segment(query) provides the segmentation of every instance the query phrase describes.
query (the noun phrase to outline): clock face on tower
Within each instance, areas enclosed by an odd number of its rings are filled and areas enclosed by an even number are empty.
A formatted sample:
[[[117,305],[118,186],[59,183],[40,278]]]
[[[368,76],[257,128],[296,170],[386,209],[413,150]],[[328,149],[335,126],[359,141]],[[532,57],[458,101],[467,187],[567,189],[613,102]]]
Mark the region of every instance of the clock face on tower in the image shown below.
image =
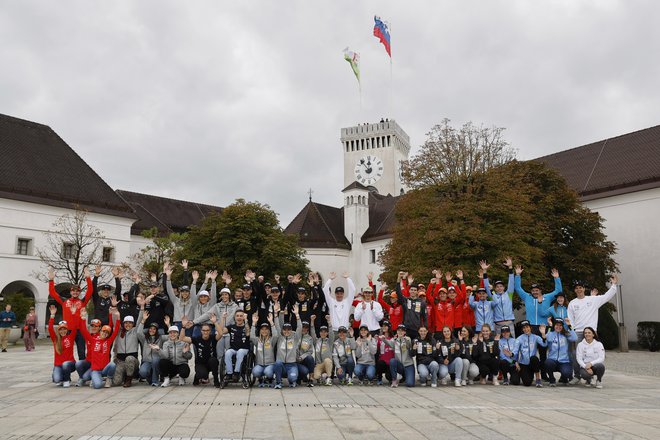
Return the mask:
[[[383,164],[381,159],[373,155],[368,155],[358,160],[354,170],[357,181],[364,185],[372,185],[378,181],[383,175]]]

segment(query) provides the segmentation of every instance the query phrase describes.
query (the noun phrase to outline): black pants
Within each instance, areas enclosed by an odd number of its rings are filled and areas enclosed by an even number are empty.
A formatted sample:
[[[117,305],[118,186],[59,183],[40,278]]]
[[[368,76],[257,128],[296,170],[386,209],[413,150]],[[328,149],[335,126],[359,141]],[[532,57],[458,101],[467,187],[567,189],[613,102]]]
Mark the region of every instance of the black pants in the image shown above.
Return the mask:
[[[79,331],[78,331],[75,337],[75,343],[79,360],[84,360],[86,357],[86,342],[81,332]],[[85,324],[80,324],[83,325]]]
[[[537,348],[539,355],[540,365],[544,365],[545,361],[547,357],[547,347],[538,346]],[[538,325],[531,325],[531,329],[532,333],[536,335],[541,336]],[[548,376],[544,369],[541,369],[541,375],[543,380],[549,380]]]
[[[205,361],[197,359],[195,365],[195,374],[193,384],[198,384],[200,380],[207,380],[210,372],[213,375],[214,383],[219,383],[219,362],[217,357],[212,357]]]
[[[534,381],[534,374],[540,371],[540,361],[538,357],[532,356],[530,359],[530,364],[528,365],[519,364],[520,366],[520,370],[518,374],[524,386],[531,386]]]
[[[187,378],[190,374],[190,369],[188,364],[186,363],[179,365],[174,365],[173,362],[168,359],[160,359],[159,363],[159,367],[161,378],[169,377],[170,379],[174,377],[178,374],[182,378]]]
[[[509,382],[514,385],[519,385],[520,379],[518,372],[515,367],[515,363],[511,363],[505,360],[499,360],[499,369],[502,374],[503,380]]]
[[[477,363],[479,370],[480,375],[482,379],[486,379],[490,375],[497,376],[499,368],[499,359],[495,358],[488,359],[480,359]]]
[[[598,381],[601,381],[605,371],[605,366],[602,364],[592,364],[592,370]],[[585,368],[580,368],[580,377],[585,380],[589,382],[592,380],[593,376],[588,373]]]
[[[382,375],[385,374],[387,380],[391,382],[392,379],[389,366],[386,362],[382,360],[378,360],[376,364],[376,379],[379,381],[383,380],[382,379]]]

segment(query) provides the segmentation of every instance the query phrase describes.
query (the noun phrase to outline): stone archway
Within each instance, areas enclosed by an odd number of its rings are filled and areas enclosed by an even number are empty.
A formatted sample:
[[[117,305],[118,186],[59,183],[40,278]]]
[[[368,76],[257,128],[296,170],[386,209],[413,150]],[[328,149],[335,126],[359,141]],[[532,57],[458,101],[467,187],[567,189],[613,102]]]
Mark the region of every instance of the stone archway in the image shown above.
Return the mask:
[[[0,295],[6,304],[8,298],[15,294],[23,296],[35,307],[38,318],[38,329],[42,338],[46,333],[45,328],[46,323],[45,321],[47,308],[46,306],[46,302],[40,299],[38,290],[34,284],[28,281],[22,280],[17,280],[9,283],[0,291]],[[19,324],[23,322],[28,310],[19,310],[16,306],[12,304],[14,310]]]

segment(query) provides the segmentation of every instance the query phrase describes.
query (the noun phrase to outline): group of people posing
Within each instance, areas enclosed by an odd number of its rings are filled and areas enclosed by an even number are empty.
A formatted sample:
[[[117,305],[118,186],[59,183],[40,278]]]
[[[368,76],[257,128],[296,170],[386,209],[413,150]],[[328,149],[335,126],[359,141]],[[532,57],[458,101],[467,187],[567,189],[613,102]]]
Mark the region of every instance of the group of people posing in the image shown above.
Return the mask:
[[[558,382],[575,384],[583,380],[587,386],[603,387],[605,351],[597,336],[598,309],[616,294],[618,279],[612,275],[610,289],[601,296],[594,288],[587,297],[584,282],[574,282],[575,299],[567,303],[558,271],[553,268],[554,290],[544,294],[538,284],[532,284],[529,293],[522,288],[522,269],[509,258],[504,262],[509,272],[507,282],[488,279],[488,263],[480,261],[479,280],[475,286],[467,285],[460,269],[454,273],[435,270],[429,284],[417,283],[408,273],[400,272],[393,291],[382,280],[377,287],[371,274],[360,292],[346,272],[342,283],[332,272],[324,283],[318,273],[309,273],[304,284],[302,275],[289,275],[284,283],[276,274],[272,283],[248,270],[242,288],[231,290],[232,277],[228,273],[207,272],[199,289],[199,272],[188,272],[188,262],[183,260],[183,283],[177,287],[172,280],[173,266],[166,262],[160,279],[152,274],[145,293],[140,287],[141,279],[134,273],[132,286],[123,292],[121,268],[112,268],[116,286],[98,282],[102,267],[97,267],[94,278],[86,268],[86,293],[82,299],[80,286],[73,285],[70,298],[62,299],[55,289],[53,270],[49,271],[51,296],[61,305],[63,318],[55,327],[56,306],[50,306],[49,332],[54,348],[53,382],[68,388],[71,384],[71,373],[78,372],[78,387],[91,380],[91,387],[130,386],[138,379],[153,386],[167,387],[176,379],[181,386],[191,374],[190,360],[194,358],[194,385],[212,384],[221,388],[232,382],[277,388],[307,384],[383,385],[384,381],[396,388],[401,380],[406,386],[452,384],[457,387],[480,383],[543,387],[544,380],[552,387]],[[517,337],[512,295],[517,294],[525,305],[526,319],[519,323],[520,333]],[[86,305],[92,299],[95,311],[87,323]]]

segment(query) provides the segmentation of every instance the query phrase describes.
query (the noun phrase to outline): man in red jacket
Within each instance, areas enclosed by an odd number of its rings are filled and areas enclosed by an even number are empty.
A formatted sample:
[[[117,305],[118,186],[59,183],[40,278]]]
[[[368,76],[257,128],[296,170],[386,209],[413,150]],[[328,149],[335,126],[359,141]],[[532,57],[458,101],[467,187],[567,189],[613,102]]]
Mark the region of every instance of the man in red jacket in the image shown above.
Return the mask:
[[[86,355],[86,344],[84,338],[79,330],[81,325],[86,326],[86,323],[82,323],[80,312],[85,308],[91,297],[93,287],[90,270],[85,266],[84,273],[87,285],[85,295],[83,300],[80,299],[81,289],[77,284],[72,284],[70,291],[71,297],[64,301],[55,289],[55,285],[54,281],[55,275],[55,271],[50,266],[48,271],[49,285],[49,295],[62,306],[63,320],[67,322],[69,330],[76,333],[75,342],[79,361],[85,359]],[[74,314],[70,310],[75,310]]]

